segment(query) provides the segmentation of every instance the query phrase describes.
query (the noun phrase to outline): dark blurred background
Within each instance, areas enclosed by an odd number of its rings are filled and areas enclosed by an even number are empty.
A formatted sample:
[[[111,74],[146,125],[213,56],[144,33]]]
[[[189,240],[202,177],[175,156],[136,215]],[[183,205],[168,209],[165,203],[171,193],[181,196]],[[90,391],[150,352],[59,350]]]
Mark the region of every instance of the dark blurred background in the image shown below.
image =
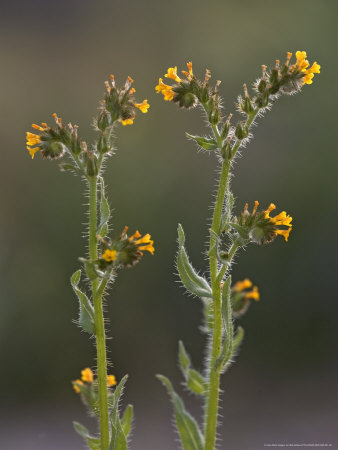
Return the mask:
[[[137,407],[132,449],[143,450],[172,450],[178,446],[172,424],[172,411],[165,391],[153,375],[158,372],[170,376],[179,391],[181,380],[177,364],[177,341],[182,338],[197,368],[201,366],[205,342],[198,330],[202,318],[200,301],[187,297],[177,283],[174,266],[177,221],[182,223],[187,234],[187,247],[196,268],[206,270],[203,254],[208,228],[209,207],[215,192],[217,165],[213,155],[199,154],[183,133],[206,133],[199,111],[181,111],[155,94],[154,86],[170,65],[184,69],[187,61],[192,60],[195,72],[203,76],[205,68],[211,69],[213,80],[220,79],[226,112],[230,112],[244,81],[249,84],[260,75],[260,64],[272,65],[277,57],[283,60],[286,51],[307,50],[310,61],[319,61],[323,71],[297,97],[282,97],[254,131],[256,137],[237,162],[232,186],[236,197],[236,211],[258,199],[263,207],[272,201],[295,218],[289,244],[279,237],[273,245],[264,247],[250,246],[238,259],[233,271],[234,280],[250,277],[261,291],[261,298],[241,321],[246,331],[245,342],[235,365],[223,380],[222,425],[219,433],[228,440],[219,447],[235,450],[260,449],[270,443],[327,443],[337,448],[336,422],[337,334],[336,232],[337,214],[337,61],[336,43],[337,3],[333,1],[192,1],[94,1],[2,0],[0,5],[1,67],[1,218],[1,279],[2,292],[0,322],[1,367],[0,446],[1,450],[80,450],[84,444],[72,429],[71,419],[82,421],[95,431],[95,422],[88,418],[70,383],[85,366],[95,366],[93,342],[71,322],[77,317],[77,302],[69,286],[69,276],[79,267],[78,256],[84,256],[86,200],[83,196],[84,187],[78,178],[59,172],[57,163],[42,160],[38,154],[33,162],[25,148],[25,133],[33,122],[52,122],[51,114],[57,112],[64,120],[79,124],[82,138],[96,138],[90,124],[104,90],[103,82],[113,72],[119,84],[129,75],[134,78],[138,99],[148,98],[151,107],[148,115],[139,114],[133,126],[117,128],[117,154],[109,162],[106,174],[116,233],[126,225],[152,235],[157,249],[154,257],[147,256],[134,269],[121,272],[107,302],[110,338],[108,345],[114,373],[119,378],[127,372],[130,378],[124,399]],[[203,417],[197,399],[185,396],[188,407],[199,418]]]

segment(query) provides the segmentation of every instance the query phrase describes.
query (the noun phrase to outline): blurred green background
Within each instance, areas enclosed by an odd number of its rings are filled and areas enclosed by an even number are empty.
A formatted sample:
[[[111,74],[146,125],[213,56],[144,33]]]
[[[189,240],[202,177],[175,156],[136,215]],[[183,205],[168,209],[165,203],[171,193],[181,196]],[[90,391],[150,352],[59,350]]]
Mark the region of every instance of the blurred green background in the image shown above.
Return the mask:
[[[106,174],[116,233],[126,225],[152,235],[157,249],[154,257],[147,256],[134,269],[121,272],[106,305],[111,339],[107,342],[114,372],[119,378],[127,372],[130,376],[125,401],[133,402],[136,408],[133,448],[139,450],[174,449],[176,437],[171,424],[172,414],[167,395],[153,375],[159,372],[170,376],[179,390],[181,380],[177,364],[177,341],[182,338],[197,367],[201,365],[205,342],[198,330],[202,318],[200,301],[185,296],[175,274],[176,228],[179,220],[186,230],[189,255],[198,269],[207,270],[203,252],[208,231],[209,206],[215,193],[217,166],[213,155],[198,154],[193,143],[185,139],[185,131],[195,134],[206,132],[198,110],[182,111],[155,94],[154,86],[170,65],[184,69],[187,61],[192,60],[195,72],[203,76],[205,68],[211,69],[213,80],[220,79],[226,113],[230,112],[244,81],[249,84],[260,75],[260,64],[272,65],[276,58],[283,59],[286,51],[307,50],[310,61],[319,61],[323,71],[299,96],[282,97],[254,131],[255,137],[236,164],[232,185],[236,198],[236,211],[257,199],[265,207],[272,201],[294,217],[294,227],[287,245],[281,238],[267,247],[250,246],[238,259],[233,271],[234,281],[248,276],[259,286],[262,298],[241,321],[247,335],[237,362],[223,380],[222,424],[220,431],[233,450],[260,449],[267,443],[325,443],[338,444],[336,431],[337,319],[337,243],[336,236],[337,162],[336,27],[338,8],[336,2],[308,0],[276,2],[258,1],[158,1],[17,0],[1,2],[0,28],[1,70],[1,218],[1,282],[2,290],[0,324],[1,367],[0,448],[4,450],[37,450],[82,449],[82,441],[72,430],[71,419],[81,420],[96,430],[69,384],[85,366],[95,366],[93,342],[71,322],[77,317],[77,303],[69,285],[69,276],[80,266],[76,257],[84,255],[86,204],[80,179],[58,171],[57,164],[37,157],[32,162],[25,147],[25,134],[33,122],[52,122],[51,114],[57,112],[64,120],[79,124],[82,138],[96,138],[90,124],[104,90],[103,81],[113,72],[121,85],[129,74],[134,78],[138,99],[147,98],[152,107],[147,115],[139,114],[133,126],[117,128],[117,154],[109,162]],[[203,417],[197,400],[187,396],[188,405],[198,418]]]

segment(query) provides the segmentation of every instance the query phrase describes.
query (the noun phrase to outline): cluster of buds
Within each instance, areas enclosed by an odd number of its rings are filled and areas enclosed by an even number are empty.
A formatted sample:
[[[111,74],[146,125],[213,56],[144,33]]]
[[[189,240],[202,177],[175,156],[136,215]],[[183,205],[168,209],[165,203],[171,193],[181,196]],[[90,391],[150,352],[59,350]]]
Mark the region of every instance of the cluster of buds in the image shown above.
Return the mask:
[[[29,132],[26,133],[27,144],[27,148],[33,160],[36,153],[40,152],[44,158],[54,159],[61,158],[65,153],[68,150],[71,154],[76,155],[80,154],[83,144],[78,136],[78,127],[74,126],[70,123],[66,126],[63,125],[61,118],[54,113],[53,115],[56,125],[54,128],[49,126],[45,123],[41,123],[41,125],[33,124],[32,127],[36,130],[40,132],[40,134],[36,134]]]
[[[114,75],[110,75],[110,80],[105,82],[106,88],[106,92],[101,104],[100,112],[95,124],[99,130],[103,132],[115,122],[118,121],[123,125],[132,125],[136,115],[136,109],[139,109],[143,113],[147,113],[150,106],[146,98],[142,103],[137,103],[133,95],[137,91],[132,87],[134,80],[128,76],[123,88],[119,89],[116,85]]]
[[[74,391],[78,394],[81,394],[82,400],[95,412],[97,412],[98,398],[98,383],[97,379],[94,375],[93,371],[89,368],[86,368],[81,371],[81,378],[76,380],[72,382]],[[107,387],[112,388],[117,385],[117,383],[115,375],[107,375]],[[111,400],[113,393],[112,389],[108,389],[108,396]]]
[[[104,271],[102,272],[110,271],[114,268],[125,267],[130,267],[136,264],[142,257],[144,251],[147,251],[153,255],[155,250],[149,233],[143,236],[137,230],[132,236],[128,237],[127,233],[128,227],[125,227],[118,239],[108,242],[99,237],[101,241],[104,250],[101,256],[96,263],[97,263],[99,270]]]
[[[276,207],[272,202],[266,210],[256,211],[260,202],[256,201],[254,207],[251,213],[248,210],[248,204],[245,204],[244,210],[239,217],[234,219],[234,221],[231,225],[245,240],[259,244],[265,244],[273,241],[277,235],[282,235],[287,242],[292,228],[291,222],[293,218],[284,211],[272,218],[270,214]]]
[[[252,300],[259,301],[260,297],[259,291],[257,286],[253,286],[253,283],[248,278],[237,282],[232,286],[231,291],[231,301],[232,305],[233,317],[237,318],[243,315],[247,311]]]

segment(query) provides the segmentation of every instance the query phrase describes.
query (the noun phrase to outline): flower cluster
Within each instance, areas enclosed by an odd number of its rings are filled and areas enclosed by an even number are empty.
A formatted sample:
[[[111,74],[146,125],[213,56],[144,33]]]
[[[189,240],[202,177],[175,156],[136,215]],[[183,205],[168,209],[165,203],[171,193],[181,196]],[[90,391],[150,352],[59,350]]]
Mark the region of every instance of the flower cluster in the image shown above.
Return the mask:
[[[100,270],[111,270],[112,267],[118,268],[119,267],[130,267],[136,264],[140,260],[145,250],[153,255],[155,250],[151,238],[150,234],[146,234],[143,236],[137,231],[130,237],[127,236],[128,227],[125,227],[119,238],[111,242],[107,242],[101,239],[104,249],[105,249],[97,262]]]
[[[302,80],[303,84],[312,84],[314,75],[320,73],[321,66],[314,62],[310,68],[308,68],[310,64],[307,59],[307,55],[305,51],[296,51],[296,60],[297,58],[296,64],[293,65],[290,70],[291,73],[299,73],[303,76]],[[291,59],[292,55],[290,52],[287,57]]]
[[[237,217],[232,225],[243,237],[246,235],[249,241],[259,244],[271,243],[277,235],[282,235],[287,242],[292,228],[292,217],[290,216],[284,211],[272,218],[270,214],[276,207],[272,202],[266,210],[257,211],[260,202],[256,201],[254,207],[251,213],[248,210],[248,204],[245,204],[244,210],[238,218]]]
[[[237,282],[232,286],[231,291],[231,298],[233,314],[234,317],[237,318],[243,315],[247,310],[250,304],[251,299],[258,301],[260,297],[259,291],[257,286],[253,286],[253,283],[247,278]]]
[[[41,126],[36,124],[32,124],[32,127],[36,130],[40,132],[40,134],[36,134],[29,132],[26,133],[27,144],[27,148],[33,160],[36,153],[40,151],[43,157],[51,159],[61,158],[67,150],[71,153],[75,155],[79,154],[81,151],[81,142],[78,136],[78,126],[73,126],[70,122],[66,127],[62,123],[62,118],[58,117],[56,113],[52,114],[57,125],[53,128],[47,125],[47,123],[41,123]]]
[[[86,394],[88,390],[93,384],[97,384],[97,380],[94,378],[94,374],[92,370],[90,368],[86,368],[81,371],[81,379],[77,379],[71,383],[73,383],[73,385],[74,391],[77,393]],[[112,387],[116,385],[117,383],[115,376],[116,375],[108,375],[107,378],[107,385],[108,387]]]
[[[110,81],[105,81],[106,88],[106,92],[103,100],[101,104],[101,109],[96,123],[98,128],[103,131],[113,123],[118,120],[123,126],[133,124],[136,114],[136,109],[139,109],[143,113],[147,113],[150,106],[146,99],[139,103],[136,102],[133,94],[137,91],[132,87],[134,80],[128,76],[123,88],[117,88],[114,75],[110,75]]]

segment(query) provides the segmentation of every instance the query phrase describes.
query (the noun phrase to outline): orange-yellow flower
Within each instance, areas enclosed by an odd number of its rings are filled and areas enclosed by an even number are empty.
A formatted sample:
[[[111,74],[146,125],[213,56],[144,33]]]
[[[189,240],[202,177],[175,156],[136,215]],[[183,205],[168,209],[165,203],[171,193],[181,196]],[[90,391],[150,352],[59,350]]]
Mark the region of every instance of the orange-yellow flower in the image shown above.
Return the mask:
[[[150,234],[146,234],[146,235],[139,239],[135,241],[136,246],[137,245],[141,245],[137,248],[141,251],[147,251],[151,253],[153,255],[155,250],[153,246],[153,242],[151,239],[151,238]]]
[[[84,385],[84,383],[79,379],[78,379],[74,381],[73,384],[73,389],[74,389],[76,393],[80,393],[81,391],[79,387],[77,386],[80,385]]]
[[[81,371],[81,379],[83,382],[92,383],[94,378],[94,376],[92,370],[89,368],[85,368],[85,369]]]
[[[239,281],[234,284],[233,289],[234,290],[238,292],[242,291],[251,287],[252,285],[252,281],[247,278],[242,281]]]
[[[147,113],[150,106],[147,100],[146,99],[141,103],[134,103],[134,106],[140,110],[141,110],[142,113]]]
[[[134,121],[134,118],[129,118],[124,120],[120,119],[121,124],[124,126],[128,125],[132,125]]]
[[[108,375],[107,378],[107,384],[110,388],[110,386],[115,386],[117,383],[115,375]]]
[[[163,82],[162,78],[159,78],[159,83],[155,88],[157,92],[158,93],[162,93],[165,101],[170,101],[172,100],[174,96],[174,92],[172,91],[172,87],[163,83]]]
[[[271,203],[267,210],[264,213],[264,218],[269,220],[273,225],[278,226],[280,225],[290,227],[287,229],[276,229],[275,232],[276,235],[282,235],[285,239],[285,241],[288,241],[289,235],[291,231],[292,227],[291,223],[292,221],[292,217],[290,216],[284,211],[274,217],[270,217],[270,212],[277,208],[276,207],[273,203]]]
[[[304,85],[305,84],[312,84],[312,80],[314,76],[315,73],[320,73],[320,70],[321,66],[316,62],[314,62],[310,68],[308,68],[310,64],[308,60],[306,59],[307,55],[305,51],[297,51],[296,54],[296,64],[294,64],[291,68],[291,72],[295,71],[302,72],[304,75],[302,79]]]
[[[175,68],[168,68],[167,74],[165,74],[165,77],[172,79],[178,83],[182,81],[180,77],[178,77],[177,72],[177,66],[173,67]]]
[[[117,255],[117,251],[115,250],[106,249],[106,250],[102,256],[102,258],[108,262],[112,262],[112,261],[116,260]]]

